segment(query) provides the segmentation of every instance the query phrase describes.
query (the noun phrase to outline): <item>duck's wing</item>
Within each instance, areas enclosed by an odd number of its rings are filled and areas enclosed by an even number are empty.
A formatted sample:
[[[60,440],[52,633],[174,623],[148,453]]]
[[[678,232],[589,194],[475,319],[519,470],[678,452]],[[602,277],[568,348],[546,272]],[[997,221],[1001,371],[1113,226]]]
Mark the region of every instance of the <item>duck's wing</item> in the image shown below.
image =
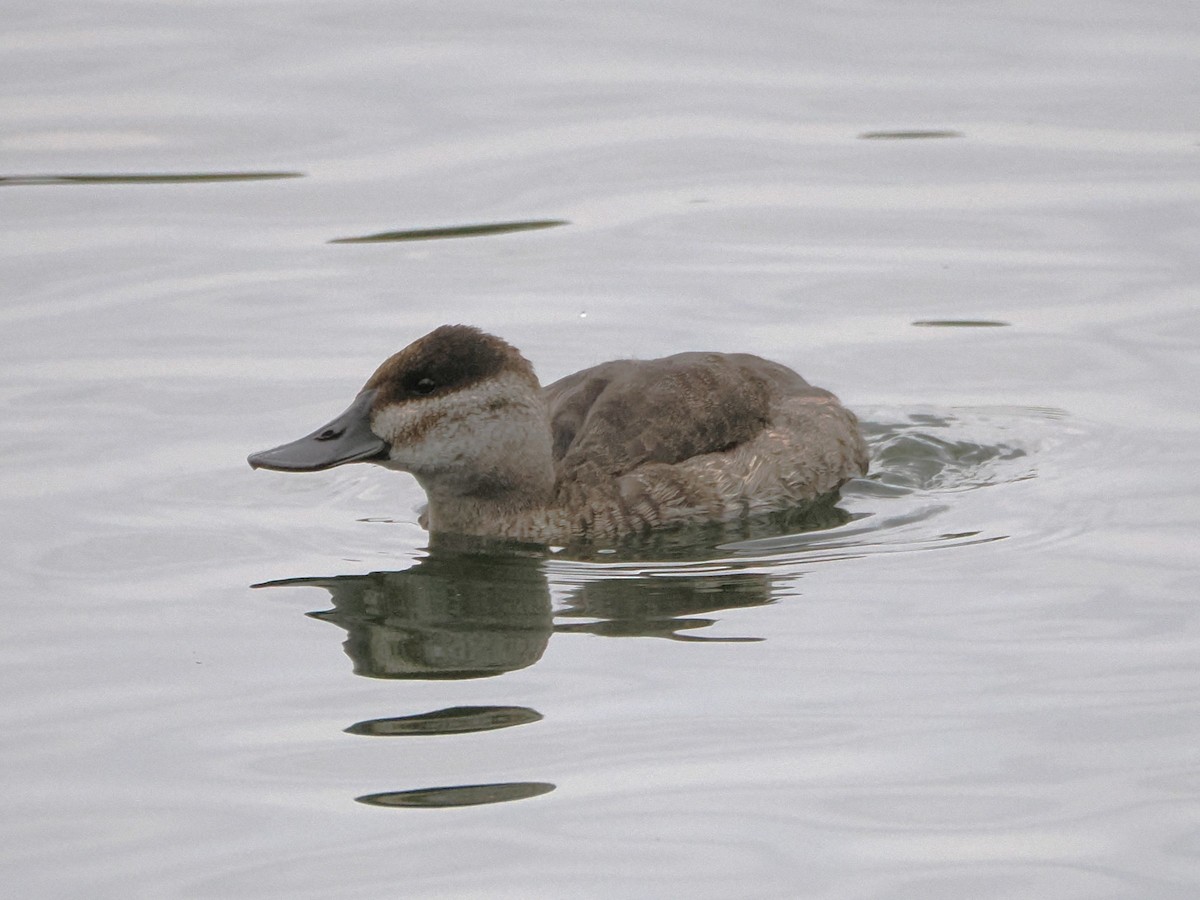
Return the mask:
[[[568,376],[544,388],[554,439],[554,452],[560,478],[614,477],[647,463],[674,463],[707,453],[730,449],[755,437],[770,422],[772,405],[779,397],[803,395],[829,398],[829,393],[813,387],[793,371],[781,365],[747,354],[686,353],[661,359],[644,361],[622,360],[606,363]]]

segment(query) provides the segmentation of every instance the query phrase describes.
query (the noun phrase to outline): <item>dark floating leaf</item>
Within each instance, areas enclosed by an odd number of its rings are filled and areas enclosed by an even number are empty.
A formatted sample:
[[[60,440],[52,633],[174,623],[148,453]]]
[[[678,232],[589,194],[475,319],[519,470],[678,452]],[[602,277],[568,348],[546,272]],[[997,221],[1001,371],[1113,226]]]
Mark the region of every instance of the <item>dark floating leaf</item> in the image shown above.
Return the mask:
[[[273,180],[303,177],[304,173],[298,172],[221,172],[215,173],[99,174],[0,176],[0,186],[26,186],[82,184],[98,185],[121,184],[161,184],[229,182]]]
[[[865,140],[903,140],[926,139],[940,139],[965,137],[962,132],[951,130],[899,130],[897,131],[874,131],[862,133],[858,137]]]
[[[971,328],[992,327],[1010,327],[1011,323],[997,320],[918,320],[911,323],[915,327],[967,327]]]
[[[357,797],[355,801],[368,805],[386,807],[446,808],[490,804],[531,798],[554,791],[555,784],[540,782],[511,782],[490,784],[438,787],[371,794]]]
[[[453,707],[417,715],[361,721],[344,729],[347,733],[372,736],[407,736],[440,735],[479,732],[504,728],[540,721],[544,717],[533,709],[515,706],[468,706],[464,707]]]
[[[328,242],[334,244],[345,244],[431,240],[486,236],[551,228],[571,224],[565,220],[529,220],[422,229],[386,232],[363,236],[333,239]]]

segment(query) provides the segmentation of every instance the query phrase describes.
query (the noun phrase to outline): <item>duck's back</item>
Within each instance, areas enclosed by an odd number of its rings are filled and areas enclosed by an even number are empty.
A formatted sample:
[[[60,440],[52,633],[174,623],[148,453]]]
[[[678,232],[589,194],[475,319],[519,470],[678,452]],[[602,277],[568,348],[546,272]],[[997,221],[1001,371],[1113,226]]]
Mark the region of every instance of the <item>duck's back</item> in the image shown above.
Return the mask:
[[[853,416],[845,412],[831,393],[811,385],[790,368],[749,354],[684,353],[660,359],[611,361],[570,375],[543,389],[552,425],[556,466],[560,482],[610,480],[650,465],[670,466],[714,454],[750,447],[773,429],[805,428],[790,411],[813,405],[841,410],[850,422],[828,422],[825,427],[838,432],[835,443],[844,446],[845,461],[825,460],[831,466],[845,470],[839,481],[865,470],[865,455]],[[786,436],[796,452],[803,452],[803,434]]]

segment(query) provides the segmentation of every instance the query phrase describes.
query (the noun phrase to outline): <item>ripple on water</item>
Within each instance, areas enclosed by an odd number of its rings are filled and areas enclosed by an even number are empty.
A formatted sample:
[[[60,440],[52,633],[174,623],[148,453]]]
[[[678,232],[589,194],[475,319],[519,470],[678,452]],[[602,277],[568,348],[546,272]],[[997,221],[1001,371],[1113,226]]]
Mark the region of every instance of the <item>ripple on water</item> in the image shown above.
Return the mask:
[[[535,797],[555,790],[555,784],[540,782],[511,782],[488,784],[436,787],[377,793],[356,797],[357,801],[366,805],[388,807],[444,808],[493,804]]]
[[[346,733],[370,736],[425,736],[472,733],[495,730],[536,722],[542,720],[542,715],[531,708],[510,706],[460,706],[413,715],[369,720],[358,722],[344,729]]]

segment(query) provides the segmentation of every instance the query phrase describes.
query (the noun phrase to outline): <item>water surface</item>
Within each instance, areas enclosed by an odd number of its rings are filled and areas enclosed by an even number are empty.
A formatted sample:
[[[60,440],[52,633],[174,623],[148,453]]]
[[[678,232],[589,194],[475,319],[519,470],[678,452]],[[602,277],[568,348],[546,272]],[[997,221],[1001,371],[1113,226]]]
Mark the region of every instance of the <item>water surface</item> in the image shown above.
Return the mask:
[[[6,19],[0,169],[5,297],[0,307],[0,491],[4,498],[4,883],[27,897],[466,897],[1193,898],[1199,878],[1200,623],[1194,606],[1200,321],[1197,303],[1197,24],[1191,4],[986,5],[610,4],[172,4],[133,2],[114,9],[79,3],[17,9]],[[789,364],[860,412],[875,465],[821,521],[660,536],[636,546],[508,552],[432,544],[416,522],[422,495],[410,478],[360,466],[302,477],[249,471],[245,454],[306,432],[342,408],[381,359],[438,324],[461,320],[498,332],[523,349],[545,382],[604,359],[706,349],[756,352]]]

